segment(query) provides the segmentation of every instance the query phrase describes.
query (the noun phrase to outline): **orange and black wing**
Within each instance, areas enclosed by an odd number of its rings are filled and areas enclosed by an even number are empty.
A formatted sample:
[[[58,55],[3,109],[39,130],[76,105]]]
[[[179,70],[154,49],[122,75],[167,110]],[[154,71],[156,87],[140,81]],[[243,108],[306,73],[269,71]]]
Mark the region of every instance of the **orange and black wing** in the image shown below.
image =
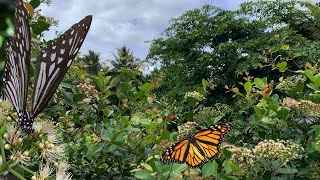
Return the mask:
[[[231,129],[231,127],[227,124],[217,124],[219,125],[211,126],[210,128],[199,132],[194,135],[194,143],[196,143],[199,147],[203,153],[205,157],[209,160],[210,160],[218,156],[219,152],[219,147],[222,141],[223,141],[224,135],[228,133]]]
[[[186,159],[187,155],[189,151],[190,145],[190,141],[188,140],[183,140],[179,142],[165,150],[163,154],[161,159],[163,163],[168,163],[173,162],[184,163]]]
[[[182,140],[164,151],[161,159],[163,163],[170,163],[174,162],[179,163],[184,163],[186,162],[189,167],[193,168],[197,168],[202,166],[206,159],[205,157],[197,147],[197,146],[192,143],[191,144],[189,140]]]
[[[191,143],[190,142],[190,146],[189,151],[186,158],[186,162],[189,167],[194,168],[198,168],[202,167],[203,164],[208,160],[204,155],[198,148],[195,144]]]

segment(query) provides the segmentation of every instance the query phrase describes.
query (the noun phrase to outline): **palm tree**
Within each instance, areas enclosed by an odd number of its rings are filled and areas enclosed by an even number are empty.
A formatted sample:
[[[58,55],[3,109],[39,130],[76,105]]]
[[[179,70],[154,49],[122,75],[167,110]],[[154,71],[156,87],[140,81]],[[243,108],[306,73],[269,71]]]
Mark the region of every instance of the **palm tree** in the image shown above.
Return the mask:
[[[133,52],[128,48],[126,46],[122,46],[124,47],[117,49],[117,51],[118,51],[116,55],[114,54],[115,59],[111,61],[111,63],[114,67],[114,70],[118,72],[122,70],[121,69],[125,67],[131,70],[137,70],[135,69],[139,68],[139,61],[141,61],[133,56]]]
[[[87,66],[86,69],[89,73],[93,75],[97,75],[99,71],[101,68],[101,64],[99,62],[100,58],[100,54],[99,53],[95,53],[93,50],[89,50],[88,54],[86,55],[84,55],[83,60]]]

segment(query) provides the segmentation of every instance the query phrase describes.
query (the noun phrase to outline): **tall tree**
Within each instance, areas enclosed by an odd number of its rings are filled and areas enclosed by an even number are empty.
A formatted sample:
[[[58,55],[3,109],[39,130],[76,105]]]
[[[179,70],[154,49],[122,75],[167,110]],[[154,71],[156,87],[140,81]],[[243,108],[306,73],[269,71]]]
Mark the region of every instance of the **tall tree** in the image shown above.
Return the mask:
[[[126,68],[133,70],[137,70],[138,67],[139,69],[139,59],[135,58],[133,55],[133,51],[132,51],[128,48],[126,46],[120,47],[122,48],[117,49],[117,54],[113,54],[115,59],[111,61],[111,63],[114,67],[114,70],[118,72],[122,70],[121,69],[125,67]]]
[[[89,73],[93,75],[97,75],[100,69],[101,69],[101,65],[99,61],[100,59],[100,54],[93,51],[94,50],[89,50],[88,54],[83,56],[83,60],[87,66],[86,68]]]
[[[316,39],[301,35],[294,26],[286,23],[283,19],[280,21],[283,16],[291,19],[286,22],[295,22],[295,16],[285,16],[285,14],[292,14],[305,13],[299,16],[299,22],[306,22],[308,18],[315,19],[312,12],[307,8],[299,9],[297,1],[283,2],[279,0],[276,1],[259,1],[256,3],[242,4],[240,10],[232,11],[224,10],[210,5],[206,5],[201,8],[188,11],[181,16],[171,20],[170,25],[163,33],[162,37],[152,40],[147,59],[149,62],[162,64],[161,71],[165,74],[165,78],[157,92],[161,95],[169,95],[169,99],[174,99],[178,96],[182,97],[185,91],[192,90],[201,83],[201,79],[205,79],[212,76],[217,84],[219,85],[215,94],[224,93],[222,87],[226,84],[234,84],[242,80],[241,75],[248,71],[253,75],[263,75],[271,79],[276,79],[282,75],[278,72],[270,73],[270,67],[264,66],[264,56],[265,52],[274,52],[269,58],[274,58],[278,55],[288,62],[288,66],[294,66],[293,70],[299,69],[296,64],[302,66],[306,61],[316,62],[320,55],[320,51],[317,50],[320,44]],[[256,14],[264,9],[268,9],[263,15]],[[301,55],[293,57],[293,52],[299,52]],[[273,10],[273,6],[282,7],[277,9]],[[312,21],[307,22],[317,24],[316,20]],[[285,47],[281,48],[282,45],[286,45]],[[295,62],[289,60],[296,60]]]

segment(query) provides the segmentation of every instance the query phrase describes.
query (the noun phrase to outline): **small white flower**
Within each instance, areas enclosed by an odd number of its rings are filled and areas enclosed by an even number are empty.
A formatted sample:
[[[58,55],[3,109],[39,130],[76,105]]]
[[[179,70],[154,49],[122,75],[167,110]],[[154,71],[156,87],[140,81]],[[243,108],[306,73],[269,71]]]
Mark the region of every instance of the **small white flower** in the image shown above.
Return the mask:
[[[41,121],[36,121],[33,123],[33,127],[35,131],[36,132],[42,134],[54,134],[55,132],[53,128],[53,121],[49,121],[39,120]]]
[[[57,172],[56,176],[56,180],[71,180],[72,178],[72,174],[70,173],[63,173]]]
[[[39,173],[36,174],[36,179],[39,180],[44,180],[46,179],[52,174],[53,170],[48,164],[44,166],[39,167],[41,168],[40,169]]]
[[[19,162],[22,164],[26,165],[27,163],[30,159],[30,157],[26,154],[28,153],[24,153],[19,151],[15,153],[16,154],[11,155],[11,159]]]

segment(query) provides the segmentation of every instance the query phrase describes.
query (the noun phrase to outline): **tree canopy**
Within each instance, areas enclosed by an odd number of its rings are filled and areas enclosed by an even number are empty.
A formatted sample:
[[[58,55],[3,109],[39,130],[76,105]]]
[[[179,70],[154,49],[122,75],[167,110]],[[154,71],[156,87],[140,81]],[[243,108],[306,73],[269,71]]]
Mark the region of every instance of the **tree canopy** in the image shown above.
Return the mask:
[[[221,86],[234,84],[240,80],[245,72],[249,72],[253,76],[257,74],[266,76],[272,79],[280,77],[279,73],[275,72],[271,73],[266,66],[266,58],[274,58],[279,55],[282,57],[277,62],[287,61],[288,66],[294,66],[293,70],[298,68],[296,64],[302,65],[308,61],[313,62],[317,62],[320,54],[318,50],[319,44],[317,32],[318,16],[319,10],[312,8],[311,4],[296,1],[284,2],[279,0],[277,1],[263,1],[243,3],[240,10],[235,11],[225,10],[210,5],[206,5],[199,9],[190,10],[179,17],[171,20],[170,25],[163,33],[162,37],[152,40],[148,56],[148,61],[154,63],[159,61],[162,65],[159,71],[164,72],[165,76],[162,86],[159,90],[159,94],[168,96],[172,98],[177,95],[181,97],[183,94],[182,90],[186,91],[194,88],[201,79],[214,78],[215,83]],[[300,28],[307,28],[307,30]]]

